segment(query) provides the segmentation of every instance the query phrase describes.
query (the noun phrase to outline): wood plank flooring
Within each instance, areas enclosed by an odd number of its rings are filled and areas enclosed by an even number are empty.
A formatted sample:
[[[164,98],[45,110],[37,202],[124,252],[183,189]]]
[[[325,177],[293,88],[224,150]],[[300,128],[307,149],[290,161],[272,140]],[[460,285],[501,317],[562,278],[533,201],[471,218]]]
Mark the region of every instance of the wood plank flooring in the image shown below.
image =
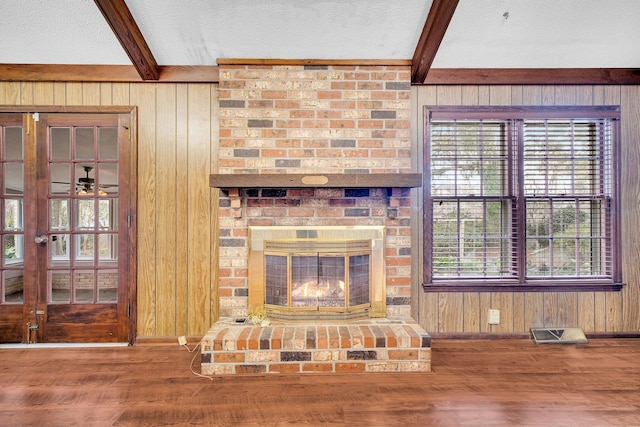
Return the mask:
[[[443,340],[433,339],[433,373],[272,375],[215,377],[211,380],[194,376],[189,369],[193,354],[197,354],[194,370],[199,373],[199,352],[190,353],[178,345],[141,344],[131,347],[107,348],[56,348],[0,349],[0,426],[129,426],[198,425],[223,426],[431,426],[483,425],[488,426],[587,426],[640,425],[640,339],[593,339],[583,345],[537,345],[528,340]]]

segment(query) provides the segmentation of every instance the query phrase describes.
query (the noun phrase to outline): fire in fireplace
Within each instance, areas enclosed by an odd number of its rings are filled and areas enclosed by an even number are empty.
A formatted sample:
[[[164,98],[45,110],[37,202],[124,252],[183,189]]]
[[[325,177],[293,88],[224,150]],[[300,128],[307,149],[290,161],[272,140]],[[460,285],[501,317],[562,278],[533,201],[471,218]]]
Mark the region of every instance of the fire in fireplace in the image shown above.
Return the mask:
[[[269,240],[264,242],[265,272],[265,307],[272,317],[281,317],[283,313],[297,312],[298,314],[315,312],[340,313],[342,317],[365,313],[371,308],[369,299],[371,246],[370,240],[345,239],[341,240],[322,240],[313,239],[279,240]]]
[[[249,259],[249,310],[263,307],[270,318],[287,320],[326,319],[346,319],[366,317],[384,317],[386,313],[384,289],[383,227],[251,227],[251,249]]]

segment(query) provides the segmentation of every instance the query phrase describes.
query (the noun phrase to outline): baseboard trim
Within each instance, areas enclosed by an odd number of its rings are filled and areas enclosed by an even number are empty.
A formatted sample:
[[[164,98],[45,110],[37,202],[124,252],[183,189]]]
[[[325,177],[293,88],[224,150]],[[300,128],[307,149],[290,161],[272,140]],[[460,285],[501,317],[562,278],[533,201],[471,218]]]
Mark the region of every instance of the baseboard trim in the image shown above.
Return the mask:
[[[87,342],[85,343],[33,343],[29,344],[23,343],[14,343],[0,344],[0,349],[16,349],[18,348],[23,349],[34,348],[34,349],[41,348],[98,348],[126,347],[130,344],[126,342],[108,342],[104,343],[98,342]]]
[[[530,333],[513,333],[509,334],[479,333],[430,333],[432,340],[442,339],[459,340],[493,340],[516,339],[531,339]],[[589,339],[636,339],[640,338],[640,332],[585,332],[586,337]]]
[[[137,337],[133,345],[142,345],[163,344],[161,345],[172,344],[178,345],[178,336],[173,337]],[[187,338],[187,343],[188,345],[200,343],[202,337],[198,336],[191,336]]]
[[[640,332],[590,332],[592,333],[585,332],[586,337],[592,339],[612,339],[616,338],[629,339],[636,339],[640,338]]]
[[[489,333],[430,333],[432,339],[440,339],[463,340],[491,340],[514,339],[525,339],[530,338],[530,334],[526,333],[501,334]]]

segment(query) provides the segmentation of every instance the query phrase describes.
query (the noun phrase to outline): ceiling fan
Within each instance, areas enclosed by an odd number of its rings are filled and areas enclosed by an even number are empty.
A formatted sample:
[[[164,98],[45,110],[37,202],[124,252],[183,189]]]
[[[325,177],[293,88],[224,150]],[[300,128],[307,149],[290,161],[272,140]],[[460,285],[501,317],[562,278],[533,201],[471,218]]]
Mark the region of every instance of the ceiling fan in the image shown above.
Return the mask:
[[[94,185],[95,179],[89,177],[89,174],[94,167],[88,166],[82,166],[87,176],[78,178],[78,182],[76,185],[76,193],[79,195],[90,195],[94,194]],[[102,188],[98,188],[98,195],[105,195],[106,193]]]
[[[78,181],[75,185],[75,191],[77,195],[94,195],[94,189],[95,179],[89,176],[90,172],[93,170],[93,166],[86,166],[82,166],[82,167],[86,175],[83,177],[79,177]],[[97,195],[104,195],[108,194],[103,190],[107,188],[117,187],[117,185],[111,184],[100,184],[98,188]],[[69,185],[69,182],[53,181],[51,182],[55,184],[60,184]]]

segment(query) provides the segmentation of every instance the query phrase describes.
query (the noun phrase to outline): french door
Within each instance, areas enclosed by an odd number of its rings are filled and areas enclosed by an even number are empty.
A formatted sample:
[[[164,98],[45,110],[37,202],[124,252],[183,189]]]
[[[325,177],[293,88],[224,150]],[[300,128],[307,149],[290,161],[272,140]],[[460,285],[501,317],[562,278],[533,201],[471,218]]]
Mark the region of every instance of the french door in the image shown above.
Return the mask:
[[[2,233],[4,253],[0,267],[0,342],[124,342],[133,340],[134,328],[130,314],[133,295],[133,249],[135,245],[133,221],[134,199],[132,121],[131,114],[40,113],[36,114],[0,114],[0,163],[3,171],[0,177]]]

